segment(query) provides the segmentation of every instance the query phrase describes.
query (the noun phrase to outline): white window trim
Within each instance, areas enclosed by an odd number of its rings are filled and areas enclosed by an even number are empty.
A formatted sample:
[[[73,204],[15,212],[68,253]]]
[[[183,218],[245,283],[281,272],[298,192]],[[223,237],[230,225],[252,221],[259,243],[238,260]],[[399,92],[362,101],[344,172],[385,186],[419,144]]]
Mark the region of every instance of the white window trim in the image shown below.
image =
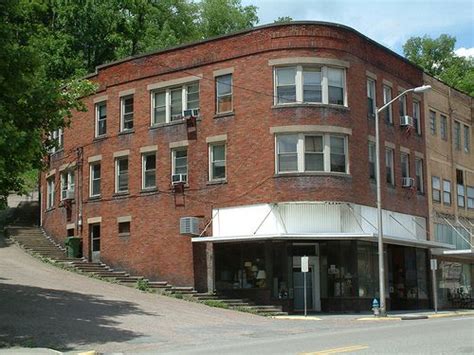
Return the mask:
[[[134,110],[132,111],[133,119],[134,121],[135,117],[135,100],[133,92],[132,94],[128,94],[120,97],[120,132],[125,132],[132,131],[133,127],[130,129],[125,129],[124,126],[125,104],[125,100],[129,98],[133,98],[133,102]]]
[[[54,175],[52,176],[50,176],[47,180],[47,185],[46,183],[47,188],[46,199],[46,208],[49,209],[53,208],[54,207],[55,195],[55,179]],[[51,195],[51,200],[50,198]]]
[[[175,175],[175,170],[176,166],[175,164],[176,156],[176,152],[179,151],[186,151],[187,153],[186,157],[187,157],[186,173],[187,177],[187,183],[189,180],[189,152],[187,148],[187,146],[183,146],[179,147],[176,147],[171,149],[171,182],[172,180],[173,175]]]
[[[157,172],[156,165],[157,167],[156,160],[156,151],[149,151],[141,154],[142,168],[142,182],[141,186],[142,190],[147,190],[156,189],[157,185],[156,180],[157,176]],[[152,154],[155,158],[155,167],[154,171],[155,177],[154,185],[146,187],[145,184],[145,175],[146,171],[145,170],[146,164],[146,159],[148,156],[152,156]]]
[[[419,157],[415,157],[415,178],[418,178],[418,173],[421,173],[419,174],[420,178],[420,186],[417,185],[418,192],[422,194],[424,194],[425,190],[424,189],[424,174],[423,170],[424,168],[424,164],[425,164],[423,159]]]
[[[462,132],[463,144],[463,149],[465,153],[469,153],[471,148],[471,128],[469,125],[463,124]],[[466,133],[467,131],[467,135],[466,137]]]
[[[99,107],[105,105],[107,111],[107,101],[101,101],[95,103],[95,136],[96,138],[100,137],[104,137],[107,133],[107,129],[106,132],[103,134],[99,134]],[[107,122],[107,112],[106,114],[105,122],[106,120]]]
[[[421,122],[421,105],[419,100],[414,99],[412,102],[413,110],[413,119],[415,122],[415,117],[417,118],[416,121],[416,125],[415,130],[416,128],[416,133],[420,136],[422,135]]]
[[[101,193],[97,194],[93,194],[93,180],[94,182],[93,175],[93,167],[98,165],[100,166],[101,165],[101,161],[99,160],[97,161],[91,162],[89,165],[89,197],[100,197],[101,195]],[[95,180],[99,180],[100,183],[102,178],[100,178],[98,179]],[[102,170],[101,173],[102,175]]]
[[[368,111],[368,114],[369,118],[375,118],[375,111],[377,110],[377,106],[376,97],[377,97],[376,92],[376,78],[368,76],[367,79],[367,98],[371,98],[373,101],[373,111],[371,112]],[[370,91],[369,89],[373,89],[373,97],[370,97],[369,95]]]
[[[129,180],[128,183],[127,190],[125,190],[119,191],[119,168],[118,161],[121,160],[127,159],[128,161],[128,176],[130,177],[130,162],[128,156],[129,155],[121,155],[123,156],[116,157],[115,160],[115,193],[117,194],[128,193],[129,191],[130,185],[129,187],[130,182],[130,178]]]
[[[392,100],[392,89],[391,85],[388,85],[384,80],[383,91],[383,100],[384,104],[385,104]],[[391,105],[385,109],[385,112],[388,112],[389,116],[389,123],[392,124],[393,124],[393,115],[392,108],[393,110],[393,105]],[[387,98],[387,90],[385,89],[388,89],[389,94],[390,92],[390,96],[391,97]]]
[[[400,157],[400,159],[402,178],[407,178],[411,177],[410,170],[410,154],[405,151],[401,150]],[[407,176],[403,176],[403,167],[404,163],[406,166],[406,168]],[[405,155],[407,158],[405,163],[403,158]]]
[[[274,106],[289,106],[297,104],[310,105],[333,105],[343,107],[347,107],[347,94],[346,71],[345,67],[334,66],[310,65],[308,64],[304,65],[300,64],[298,65],[292,65],[274,66],[273,69],[274,95]],[[277,87],[277,70],[284,68],[295,68],[296,70],[295,84],[296,90],[296,95],[295,102],[278,103]],[[322,98],[321,102],[303,102],[303,67],[310,68],[321,68],[321,82]],[[328,68],[342,70],[343,92],[343,105],[329,104]]]
[[[234,112],[234,81],[233,72],[229,73],[230,72],[223,72],[225,73],[219,75],[215,75],[215,103],[216,113],[217,115],[229,113]],[[223,96],[230,96],[231,98],[231,106],[230,110],[226,111],[219,111],[219,104],[218,85],[218,80],[220,77],[227,76],[227,75],[231,75],[230,94],[222,95]]]
[[[71,184],[71,178],[73,175],[75,179],[75,175],[74,170],[66,170],[68,171],[63,171],[60,175],[60,192],[61,190],[60,196],[60,200],[62,201],[66,199],[66,196],[62,194],[65,191],[75,191],[75,181],[74,184]],[[67,183],[65,187],[65,179],[67,179]]]
[[[385,164],[386,168],[389,167],[390,167],[391,181],[386,183],[390,185],[391,186],[395,186],[395,168],[394,164],[395,160],[395,151],[394,147],[390,146],[386,146],[385,149]],[[387,152],[390,151],[391,153],[391,165],[389,166],[387,164],[388,161],[387,156]]]
[[[222,181],[226,181],[227,179],[227,146],[226,141],[215,141],[213,142],[208,144],[209,160],[208,164],[209,168],[208,177],[209,175],[209,181],[211,182]],[[213,149],[211,149],[215,146],[224,146],[224,158],[225,176],[222,178],[214,178],[213,173]]]
[[[455,120],[453,126],[453,139],[454,147],[456,151],[461,151],[462,147],[462,126],[461,122]],[[457,131],[459,134],[460,135],[456,135],[456,127],[459,127],[459,130]],[[459,138],[459,139],[456,138],[460,137]]]
[[[315,132],[311,133],[275,134],[275,175],[298,174],[316,174],[320,173],[337,174],[350,174],[349,154],[348,143],[348,136],[346,135],[325,133],[321,132]],[[278,160],[278,137],[285,135],[298,135],[297,150],[297,171],[279,171]],[[305,147],[304,140],[305,136],[323,136],[323,151],[324,171],[305,171]],[[335,172],[331,171],[330,140],[331,136],[344,138],[344,151],[346,166],[345,172]]]

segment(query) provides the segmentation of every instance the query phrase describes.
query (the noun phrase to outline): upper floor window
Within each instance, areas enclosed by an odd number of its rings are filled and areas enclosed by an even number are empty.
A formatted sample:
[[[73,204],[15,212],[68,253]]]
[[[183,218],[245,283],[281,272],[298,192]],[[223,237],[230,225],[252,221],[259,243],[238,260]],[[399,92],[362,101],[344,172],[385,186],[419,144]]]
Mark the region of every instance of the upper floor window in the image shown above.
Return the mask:
[[[373,142],[369,141],[368,145],[369,151],[369,175],[370,179],[375,180],[376,180],[376,163],[375,165],[376,157],[376,144]]]
[[[178,182],[176,181],[184,182],[188,182],[188,163],[187,148],[178,148],[172,150],[172,182]]]
[[[156,187],[156,153],[147,153],[142,155],[142,189],[150,189]]]
[[[433,200],[437,202],[441,202],[441,187],[440,178],[435,176],[432,176],[432,196]]]
[[[437,113],[431,110],[430,109],[429,113],[430,131],[432,135],[436,135],[437,129],[436,114]]]
[[[128,157],[120,157],[115,160],[116,179],[115,180],[115,193],[121,193],[128,192],[129,186],[129,164]]]
[[[422,132],[421,127],[421,120],[420,109],[420,105],[419,101],[415,100],[413,100],[413,121],[415,130],[418,135],[421,135]]]
[[[228,74],[224,75],[215,77],[216,83],[216,114],[231,112],[233,111],[233,81],[232,74]]]
[[[415,161],[416,188],[419,193],[424,193],[424,189],[423,172],[423,160],[420,158],[416,158]]]
[[[217,143],[209,145],[209,181],[223,180],[227,179],[226,178],[226,146],[225,141],[221,143]]]
[[[107,107],[106,102],[100,102],[95,105],[96,120],[95,123],[95,137],[99,137],[104,135],[106,134],[107,126],[106,127],[107,119]]]
[[[90,166],[90,174],[89,189],[90,197],[97,197],[101,195],[101,164],[99,163],[92,163]]]
[[[447,205],[451,205],[451,181],[449,180],[443,180],[443,203]]]
[[[385,156],[386,172],[386,182],[391,185],[395,185],[395,181],[394,162],[394,149],[390,148],[386,148]]]
[[[129,95],[121,98],[121,114],[120,131],[125,131],[134,129],[133,128],[134,106],[134,97],[133,95]]]
[[[454,128],[453,132],[454,138],[453,136],[455,148],[457,150],[461,150],[461,126],[460,122],[456,121],[454,123]]]
[[[464,208],[465,206],[465,198],[464,177],[464,171],[460,169],[456,169],[456,175],[457,195],[457,202],[458,206]]]
[[[347,137],[338,135],[324,134],[284,134],[276,136],[276,168],[278,173],[297,172],[339,172],[348,173],[347,144]]]
[[[470,148],[470,130],[469,126],[465,125],[463,126],[464,132],[464,150],[467,154],[469,152]]]
[[[400,117],[407,115],[407,106],[406,95],[403,95],[403,96],[399,98],[399,113]]]
[[[441,137],[443,140],[447,140],[448,138],[448,133],[447,135],[448,130],[447,125],[448,125],[447,121],[447,117],[444,115],[440,115],[440,133]]]
[[[368,117],[371,118],[375,118],[376,102],[376,83],[374,79],[368,78],[367,81],[367,88],[368,108]]]
[[[51,132],[50,135],[50,139],[53,143],[54,145],[51,149],[51,153],[54,153],[64,148],[64,137],[63,130],[62,128],[58,128],[58,129]]]
[[[409,154],[402,152],[400,156],[401,158],[401,168],[402,176],[403,178],[407,178],[410,177],[409,160]]]
[[[326,67],[308,66],[299,66],[283,67],[275,68],[275,104],[302,103],[317,103],[343,105],[345,104],[345,75],[344,69]]]
[[[384,105],[392,100],[392,90],[390,86],[386,85],[384,85],[383,90],[383,99]],[[392,111],[392,106],[388,106],[384,111],[385,121],[388,124],[393,124]]]
[[[468,186],[467,187],[467,207],[470,209],[474,209],[474,187]]]
[[[51,208],[54,206],[55,190],[54,176],[53,176],[47,179],[47,197],[46,208]]]
[[[196,82],[185,85],[152,92],[152,105],[153,109],[152,116],[152,125],[167,123],[184,118],[184,110],[199,110],[199,83]]]
[[[61,200],[68,198],[68,190],[69,192],[70,193],[74,193],[75,187],[74,171],[70,170],[70,171],[63,172],[61,175]]]

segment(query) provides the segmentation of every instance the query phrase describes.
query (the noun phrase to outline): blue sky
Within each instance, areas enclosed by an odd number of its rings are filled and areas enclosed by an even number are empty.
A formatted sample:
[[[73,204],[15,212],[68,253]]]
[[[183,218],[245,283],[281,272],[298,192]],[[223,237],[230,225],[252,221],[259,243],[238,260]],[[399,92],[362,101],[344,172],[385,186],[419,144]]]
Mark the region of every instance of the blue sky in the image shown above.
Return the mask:
[[[351,27],[402,55],[402,44],[411,36],[422,36],[426,34],[434,38],[444,33],[457,37],[456,49],[466,48],[468,53],[474,55],[474,0],[383,0],[373,0],[369,1],[349,0],[242,0],[243,6],[252,4],[258,7],[259,25],[271,23],[280,16],[289,16],[296,20],[309,20],[333,22],[340,23]],[[457,53],[464,52],[462,49]]]

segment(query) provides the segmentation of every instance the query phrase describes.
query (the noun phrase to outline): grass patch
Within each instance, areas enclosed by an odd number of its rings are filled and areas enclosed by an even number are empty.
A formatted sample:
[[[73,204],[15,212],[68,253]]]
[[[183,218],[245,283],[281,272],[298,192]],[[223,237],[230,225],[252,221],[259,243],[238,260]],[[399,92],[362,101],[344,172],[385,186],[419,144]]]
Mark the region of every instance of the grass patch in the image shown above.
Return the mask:
[[[230,308],[228,304],[222,301],[218,300],[205,300],[201,302],[207,306],[219,308],[228,309]]]
[[[150,291],[149,281],[146,279],[139,279],[138,281],[137,279],[136,285],[135,287],[139,290],[141,291],[148,292]]]

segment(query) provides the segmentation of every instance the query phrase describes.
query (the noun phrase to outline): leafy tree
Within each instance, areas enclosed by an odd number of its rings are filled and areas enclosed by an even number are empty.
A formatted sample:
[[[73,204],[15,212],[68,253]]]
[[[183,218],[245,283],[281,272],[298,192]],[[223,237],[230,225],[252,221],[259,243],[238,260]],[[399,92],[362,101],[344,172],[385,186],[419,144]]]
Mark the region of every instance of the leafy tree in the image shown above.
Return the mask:
[[[403,47],[404,53],[407,58],[424,69],[429,74],[456,88],[474,96],[474,58],[469,58],[459,57],[455,55],[454,50],[456,38],[442,33],[438,38],[434,39],[427,36],[421,37],[413,37],[407,40]]]
[[[288,16],[283,16],[285,17],[279,17],[273,22],[276,23],[285,23],[294,21],[292,17]]]

